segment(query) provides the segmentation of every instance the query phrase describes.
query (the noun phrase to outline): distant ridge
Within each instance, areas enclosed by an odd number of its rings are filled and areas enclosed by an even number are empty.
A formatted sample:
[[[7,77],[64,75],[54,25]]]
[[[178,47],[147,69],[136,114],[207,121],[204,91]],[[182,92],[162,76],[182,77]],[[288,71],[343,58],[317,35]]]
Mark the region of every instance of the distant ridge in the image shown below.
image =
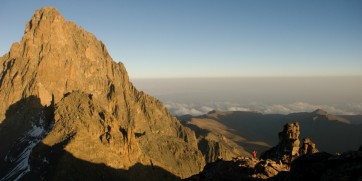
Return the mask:
[[[321,109],[310,112],[292,113],[287,115],[279,114],[264,114],[256,112],[242,111],[231,111],[227,112],[217,111],[211,111],[207,114],[200,116],[181,116],[177,117],[186,125],[189,124],[193,124],[201,129],[205,129],[208,122],[214,122],[211,124],[220,124],[224,126],[224,130],[233,135],[234,138],[239,137],[243,138],[236,142],[248,152],[250,153],[254,150],[262,152],[269,148],[272,145],[276,145],[278,139],[275,135],[279,128],[285,124],[291,122],[299,122],[303,130],[301,132],[301,137],[310,136],[317,145],[320,150],[334,153],[344,151],[347,149],[355,149],[361,144],[359,139],[354,139],[357,138],[362,137],[362,125],[358,123],[359,116],[338,116],[331,114]],[[354,122],[348,119],[350,117],[356,119]]]

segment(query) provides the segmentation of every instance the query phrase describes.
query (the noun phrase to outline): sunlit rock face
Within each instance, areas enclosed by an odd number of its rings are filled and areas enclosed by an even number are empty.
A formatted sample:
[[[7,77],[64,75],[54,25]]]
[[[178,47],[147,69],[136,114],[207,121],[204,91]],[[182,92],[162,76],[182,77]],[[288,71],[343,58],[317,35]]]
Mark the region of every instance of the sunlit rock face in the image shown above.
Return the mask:
[[[98,180],[105,178],[111,179],[120,177],[126,179],[133,178],[153,180],[157,180],[161,177],[172,179],[177,178],[184,178],[199,172],[203,167],[205,163],[203,156],[197,148],[197,142],[194,132],[182,126],[177,119],[170,114],[160,101],[136,89],[129,80],[126,70],[122,63],[117,63],[112,60],[104,44],[93,35],[70,21],[66,21],[54,7],[45,7],[37,11],[26,26],[24,35],[19,43],[14,43],[9,52],[0,58],[0,101],[0,135],[3,139],[0,151],[0,169],[0,178],[7,174],[11,168],[16,167],[15,163],[4,160],[8,152],[19,137],[32,128],[34,124],[44,129],[46,134],[40,134],[39,143],[35,145],[28,159],[30,164],[29,171],[20,177],[36,179],[38,177],[44,177],[50,180],[77,178],[86,178]],[[14,178],[26,172],[20,172],[10,178]],[[26,143],[22,148],[27,148],[30,143]],[[66,165],[73,165],[76,170]],[[45,120],[40,123],[40,118]]]

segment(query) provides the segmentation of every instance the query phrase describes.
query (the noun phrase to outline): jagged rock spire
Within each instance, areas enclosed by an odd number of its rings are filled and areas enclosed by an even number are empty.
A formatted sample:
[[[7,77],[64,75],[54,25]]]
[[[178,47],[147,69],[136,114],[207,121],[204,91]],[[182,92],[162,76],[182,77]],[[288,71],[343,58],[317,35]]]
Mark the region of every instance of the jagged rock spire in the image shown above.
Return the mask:
[[[298,122],[293,122],[295,123],[291,123],[285,124],[282,132],[279,132],[279,144],[269,150],[265,151],[261,156],[261,158],[265,159],[280,160],[285,163],[291,163],[291,161],[299,155],[299,148],[300,142],[299,138],[300,132],[300,127]]]
[[[205,163],[201,153],[197,148],[195,134],[189,129],[182,126],[179,121],[170,114],[160,101],[136,89],[129,80],[127,72],[122,63],[117,63],[113,61],[103,43],[90,33],[79,27],[75,23],[65,20],[54,7],[45,7],[37,11],[26,26],[24,35],[19,43],[14,43],[9,52],[0,58],[0,101],[0,124],[4,122],[14,130],[20,130],[14,125],[23,125],[24,130],[33,124],[32,119],[22,119],[34,117],[34,108],[40,113],[46,106],[55,105],[53,116],[54,126],[42,141],[48,148],[68,140],[62,148],[67,152],[89,162],[95,161],[116,168],[128,169],[137,163],[154,167],[159,167],[181,178],[200,172]],[[1,144],[0,157],[10,148],[13,136],[7,145]],[[102,152],[97,154],[97,150],[89,150],[90,142],[93,148],[101,148]],[[30,100],[32,97],[33,103],[23,104],[23,100]],[[39,152],[48,152],[48,149],[39,148]],[[107,158],[102,157],[103,153],[107,153]],[[2,135],[4,139],[9,137],[7,135]],[[96,154],[82,154],[87,152]],[[0,136],[5,133],[0,131]],[[19,105],[9,111],[15,105]],[[16,113],[21,109],[20,114]]]

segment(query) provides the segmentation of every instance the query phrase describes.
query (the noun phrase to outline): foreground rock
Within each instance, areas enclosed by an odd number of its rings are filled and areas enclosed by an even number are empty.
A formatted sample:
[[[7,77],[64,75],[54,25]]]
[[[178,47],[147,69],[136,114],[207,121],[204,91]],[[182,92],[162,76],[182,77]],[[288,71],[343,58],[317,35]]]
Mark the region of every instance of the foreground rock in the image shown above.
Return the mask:
[[[185,180],[271,180],[302,181],[307,180],[345,180],[349,181],[360,180],[362,179],[362,151],[350,151],[340,154],[333,155],[325,152],[318,152],[315,145],[310,138],[304,138],[302,147],[300,148],[296,146],[299,140],[298,136],[300,132],[299,131],[299,123],[289,123],[284,126],[283,131],[279,133],[280,140],[278,145],[264,153],[263,157],[270,157],[263,159],[258,159],[246,157],[239,157],[235,158],[231,161],[217,160],[216,162],[207,164],[202,172]]]
[[[209,180],[228,180],[232,181],[249,180],[273,180],[277,181],[281,180],[288,181],[296,181],[315,180],[328,181],[332,180],[341,181],[355,181],[362,180],[362,151],[349,151],[338,155],[334,155],[324,152],[320,152],[312,154],[302,155],[294,160],[291,165],[291,167],[280,162],[276,162],[272,160],[261,160],[244,157],[235,158],[233,161],[227,161],[219,160],[213,163],[207,164],[202,172],[185,180],[195,181],[202,180],[208,181]]]
[[[202,172],[187,179],[186,180],[267,180],[301,181],[308,180],[336,180],[351,181],[362,180],[362,155],[361,146],[358,151],[350,151],[340,154],[333,155],[328,153],[318,151],[315,145],[310,138],[305,138],[301,148],[299,148],[299,140],[300,128],[298,123],[289,123],[284,126],[283,131],[279,133],[279,144],[267,151],[261,156],[265,159],[258,159],[246,157],[238,157],[230,161],[219,160],[213,163],[208,163]]]
[[[307,180],[321,180],[323,181],[334,180],[353,181],[362,180],[362,151],[349,151],[338,155],[332,155],[328,153],[323,152],[310,155],[303,155],[298,158],[294,160],[291,166],[290,175],[287,176],[288,180],[302,181]]]
[[[9,52],[0,58],[0,98],[1,102],[0,107],[0,179],[11,180],[30,177],[33,181],[42,178],[49,180],[78,180],[82,178],[88,180],[113,180],[120,177],[128,180],[134,174],[135,178],[151,180],[182,178],[188,177],[200,171],[205,163],[203,156],[197,146],[197,142],[194,132],[184,126],[168,112],[161,102],[150,96],[138,91],[130,82],[125,68],[122,63],[117,63],[112,60],[104,44],[93,35],[71,22],[65,20],[55,8],[46,7],[36,11],[31,20],[27,23],[24,35],[19,43],[14,43]],[[132,170],[131,175],[124,171]]]
[[[253,178],[257,178],[266,179],[270,178],[275,177],[281,172],[285,172],[289,171],[289,166],[285,164],[284,164],[280,161],[277,162],[272,160],[266,159],[268,160],[262,160],[258,162],[254,169],[256,174],[252,175]]]
[[[216,180],[214,181],[221,180],[246,180],[253,179],[252,176],[254,173],[254,167],[258,160],[254,160],[250,158],[244,157],[245,158],[240,158],[234,159],[230,161],[220,160],[215,161],[217,162],[209,163],[207,164],[204,169],[200,174],[193,176],[185,180],[193,181],[204,180]]]
[[[289,167],[281,162],[278,163],[272,160],[263,160],[255,159],[248,157],[238,157],[230,161],[220,160],[215,161],[217,162],[207,164],[202,172],[185,180],[193,181],[200,180],[236,180],[234,181],[241,180],[262,180],[274,178],[275,179],[280,178],[284,178],[285,174],[283,173],[289,171]]]

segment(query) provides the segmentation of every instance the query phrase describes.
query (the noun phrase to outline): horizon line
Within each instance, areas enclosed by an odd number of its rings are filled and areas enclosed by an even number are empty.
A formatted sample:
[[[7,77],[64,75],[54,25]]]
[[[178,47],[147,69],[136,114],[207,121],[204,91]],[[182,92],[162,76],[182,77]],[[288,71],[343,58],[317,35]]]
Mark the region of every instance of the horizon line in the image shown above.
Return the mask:
[[[302,75],[298,76],[188,76],[180,77],[182,76],[168,77],[129,77],[130,80],[143,79],[227,79],[246,78],[362,78],[362,75]]]

